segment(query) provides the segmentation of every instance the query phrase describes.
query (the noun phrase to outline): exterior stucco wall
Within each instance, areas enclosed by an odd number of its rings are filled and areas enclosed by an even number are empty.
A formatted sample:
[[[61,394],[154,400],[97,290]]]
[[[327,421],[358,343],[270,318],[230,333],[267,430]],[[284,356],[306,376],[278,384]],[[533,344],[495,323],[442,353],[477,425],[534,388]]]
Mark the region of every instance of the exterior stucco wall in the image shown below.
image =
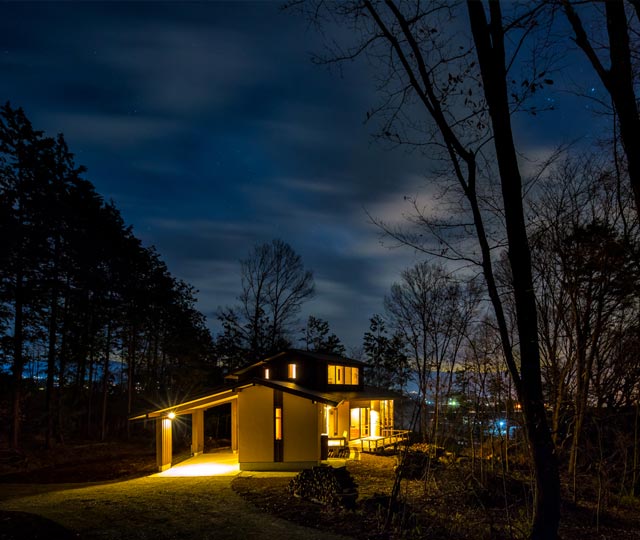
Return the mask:
[[[242,390],[238,396],[238,462],[241,470],[298,470],[311,467],[318,464],[320,459],[320,437],[322,405],[314,403],[310,400],[285,393],[283,397],[283,462],[274,463],[274,393],[272,389],[256,385]]]
[[[320,428],[321,406],[309,400],[289,394],[284,394],[283,407],[284,462],[301,462],[318,461],[320,457]]]
[[[258,463],[263,462],[273,462],[274,456],[274,401],[272,389],[260,386],[253,386],[240,391],[238,397],[238,458],[242,469],[242,462]]]

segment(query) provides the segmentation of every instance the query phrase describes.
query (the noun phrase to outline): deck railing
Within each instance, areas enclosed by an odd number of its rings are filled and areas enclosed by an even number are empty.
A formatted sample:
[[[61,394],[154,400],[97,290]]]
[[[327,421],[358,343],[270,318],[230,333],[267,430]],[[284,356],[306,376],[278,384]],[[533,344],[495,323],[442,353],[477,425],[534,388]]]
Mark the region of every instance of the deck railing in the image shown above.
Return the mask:
[[[410,430],[404,430],[384,429],[381,436],[377,437],[366,437],[350,441],[351,445],[355,444],[359,447],[360,451],[373,452],[392,446],[396,447],[409,439]]]
[[[331,447],[343,447],[347,446],[347,441],[346,437],[328,437],[328,446]]]
[[[339,449],[356,448],[363,452],[372,452],[379,451],[392,446],[396,447],[401,444],[409,440],[410,430],[382,429],[381,436],[367,437],[348,440],[346,437],[327,437],[327,445],[329,449],[334,449],[333,453]]]

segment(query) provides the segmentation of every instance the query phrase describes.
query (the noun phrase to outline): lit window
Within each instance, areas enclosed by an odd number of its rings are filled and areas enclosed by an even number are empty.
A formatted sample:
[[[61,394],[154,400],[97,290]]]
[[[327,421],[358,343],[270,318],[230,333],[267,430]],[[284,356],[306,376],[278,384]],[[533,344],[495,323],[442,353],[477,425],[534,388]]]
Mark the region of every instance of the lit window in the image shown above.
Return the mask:
[[[268,380],[270,377],[270,372],[269,368],[265,368],[264,373],[264,378]]]
[[[297,365],[295,364],[289,364],[288,367],[288,378],[292,379],[296,379],[297,377]]]
[[[275,440],[282,440],[282,407],[275,407]]]
[[[351,385],[352,383],[352,368],[350,367],[345,367],[345,373],[344,384]]]
[[[327,380],[328,384],[353,385],[359,385],[359,368],[355,367],[334,365],[328,365],[328,378]]]

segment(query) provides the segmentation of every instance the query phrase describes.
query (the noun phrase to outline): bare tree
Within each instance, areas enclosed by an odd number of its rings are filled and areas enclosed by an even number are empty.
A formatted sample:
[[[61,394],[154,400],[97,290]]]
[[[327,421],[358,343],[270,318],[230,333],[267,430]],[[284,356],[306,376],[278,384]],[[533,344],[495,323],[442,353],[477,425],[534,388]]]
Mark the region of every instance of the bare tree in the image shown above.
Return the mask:
[[[469,260],[480,264],[493,307],[506,362],[522,406],[535,476],[536,493],[530,537],[536,539],[556,539],[560,515],[560,486],[556,454],[546,418],[542,389],[538,341],[536,304],[532,280],[531,259],[523,208],[524,193],[511,124],[511,113],[524,102],[521,94],[512,104],[509,91],[510,71],[523,42],[536,25],[537,5],[505,23],[499,0],[488,1],[489,20],[484,2],[469,0],[466,4],[471,41],[462,40],[464,24],[456,5],[445,2],[404,2],[363,0],[329,5],[343,20],[347,20],[353,33],[361,37],[360,41],[344,54],[334,54],[333,59],[353,59],[364,52],[382,67],[381,79],[387,98],[376,112],[387,113],[382,134],[396,144],[407,143],[434,151],[433,157],[448,161],[447,175],[463,196],[460,205],[471,218],[468,222],[427,225],[429,232],[457,229],[463,233],[475,232],[479,254],[466,258],[442,233],[437,239],[443,244],[435,249],[410,240],[406,243],[433,255]],[[483,200],[479,182],[483,179],[479,165],[493,161],[497,162],[501,202],[494,209],[503,222],[512,279],[512,293],[516,316],[519,360],[510,336],[502,299],[495,278],[491,243],[481,205]],[[532,77],[522,82],[525,93],[535,91],[544,81],[544,71],[535,69]],[[483,162],[483,153],[493,141],[493,158]],[[320,2],[310,11],[317,21],[324,3]],[[505,38],[509,31],[514,37],[508,53]],[[426,116],[429,122],[415,121]]]
[[[613,380],[621,381],[616,363],[621,360],[630,368],[628,359],[622,360],[618,352],[620,343],[634,335],[638,319],[637,221],[623,214],[628,205],[618,203],[620,195],[613,165],[598,159],[579,156],[561,163],[540,187],[540,197],[533,205],[537,217],[533,234],[536,257],[535,271],[541,324],[540,331],[546,378],[554,402],[554,433],[557,441],[570,440],[569,473],[575,476],[580,445],[589,407],[606,402],[609,407],[614,406],[616,393],[611,386]],[[623,379],[630,382],[631,376]]]
[[[232,324],[243,339],[245,348],[254,359],[288,345],[293,325],[303,303],[314,295],[314,283],[312,271],[305,270],[301,257],[286,243],[281,240],[274,240],[270,242],[255,246],[247,258],[241,261],[241,274],[242,292],[239,297],[240,305],[234,309],[228,309],[221,316],[227,324]]]
[[[394,284],[385,300],[385,306],[393,325],[403,336],[411,351],[410,360],[417,379],[420,407],[428,397],[433,399],[433,418],[428,436],[433,443],[438,443],[440,414],[453,386],[453,379],[464,339],[477,306],[477,294],[471,289],[467,290],[447,273],[443,267],[424,262],[402,272],[402,282]],[[423,425],[423,434],[426,434],[426,415],[422,413]]]
[[[605,2],[574,2],[567,0],[561,0],[561,5],[573,31],[573,39],[584,53],[609,94],[619,123],[620,138],[626,157],[629,180],[634,193],[636,209],[640,217],[640,113],[635,92],[634,70],[631,38],[638,35],[638,17],[640,17],[640,1],[631,0],[627,3],[620,0],[609,0]],[[586,4],[590,14],[599,16],[606,21],[608,44],[604,48],[597,38],[588,35],[580,15],[577,10],[579,4]],[[636,12],[628,15],[625,3]],[[601,5],[605,13],[599,12]],[[609,67],[606,66],[607,54]]]

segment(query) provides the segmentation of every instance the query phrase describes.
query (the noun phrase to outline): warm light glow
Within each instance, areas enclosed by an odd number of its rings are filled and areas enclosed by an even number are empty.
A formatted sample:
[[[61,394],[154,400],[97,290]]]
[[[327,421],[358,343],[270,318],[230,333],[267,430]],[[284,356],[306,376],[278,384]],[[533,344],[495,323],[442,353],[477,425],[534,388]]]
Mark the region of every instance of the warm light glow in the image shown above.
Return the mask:
[[[275,440],[282,440],[282,407],[275,407]]]
[[[176,477],[219,476],[217,475],[234,476],[239,473],[238,455],[230,451],[220,451],[222,452],[205,453],[194,456],[176,464],[172,467],[162,472],[151,475],[154,477],[163,477],[167,476]],[[167,418],[163,419],[170,425],[171,423]]]
[[[172,411],[167,414],[169,415],[167,415],[170,420],[173,420],[176,416],[175,412]]]
[[[325,405],[324,408],[324,413],[325,429],[324,433],[329,435],[330,414],[331,408],[329,405]]]
[[[239,471],[239,464],[229,465],[213,463],[205,463],[201,464],[185,465],[181,467],[173,467],[161,473],[156,476],[184,477],[215,476],[229,474],[237,474]]]
[[[350,439],[357,438],[361,437],[360,428],[360,408],[354,408],[350,410],[350,432],[349,437]]]
[[[328,384],[332,384],[359,385],[359,368],[355,367],[335,365],[328,365],[328,376],[327,380]]]
[[[372,410],[370,412],[370,432],[372,436],[379,436],[379,415],[378,411]]]
[[[269,368],[265,368],[264,373],[264,378],[268,380],[270,377],[270,370]]]
[[[297,377],[297,365],[295,364],[289,364],[288,367],[288,377],[291,379],[296,379]]]

